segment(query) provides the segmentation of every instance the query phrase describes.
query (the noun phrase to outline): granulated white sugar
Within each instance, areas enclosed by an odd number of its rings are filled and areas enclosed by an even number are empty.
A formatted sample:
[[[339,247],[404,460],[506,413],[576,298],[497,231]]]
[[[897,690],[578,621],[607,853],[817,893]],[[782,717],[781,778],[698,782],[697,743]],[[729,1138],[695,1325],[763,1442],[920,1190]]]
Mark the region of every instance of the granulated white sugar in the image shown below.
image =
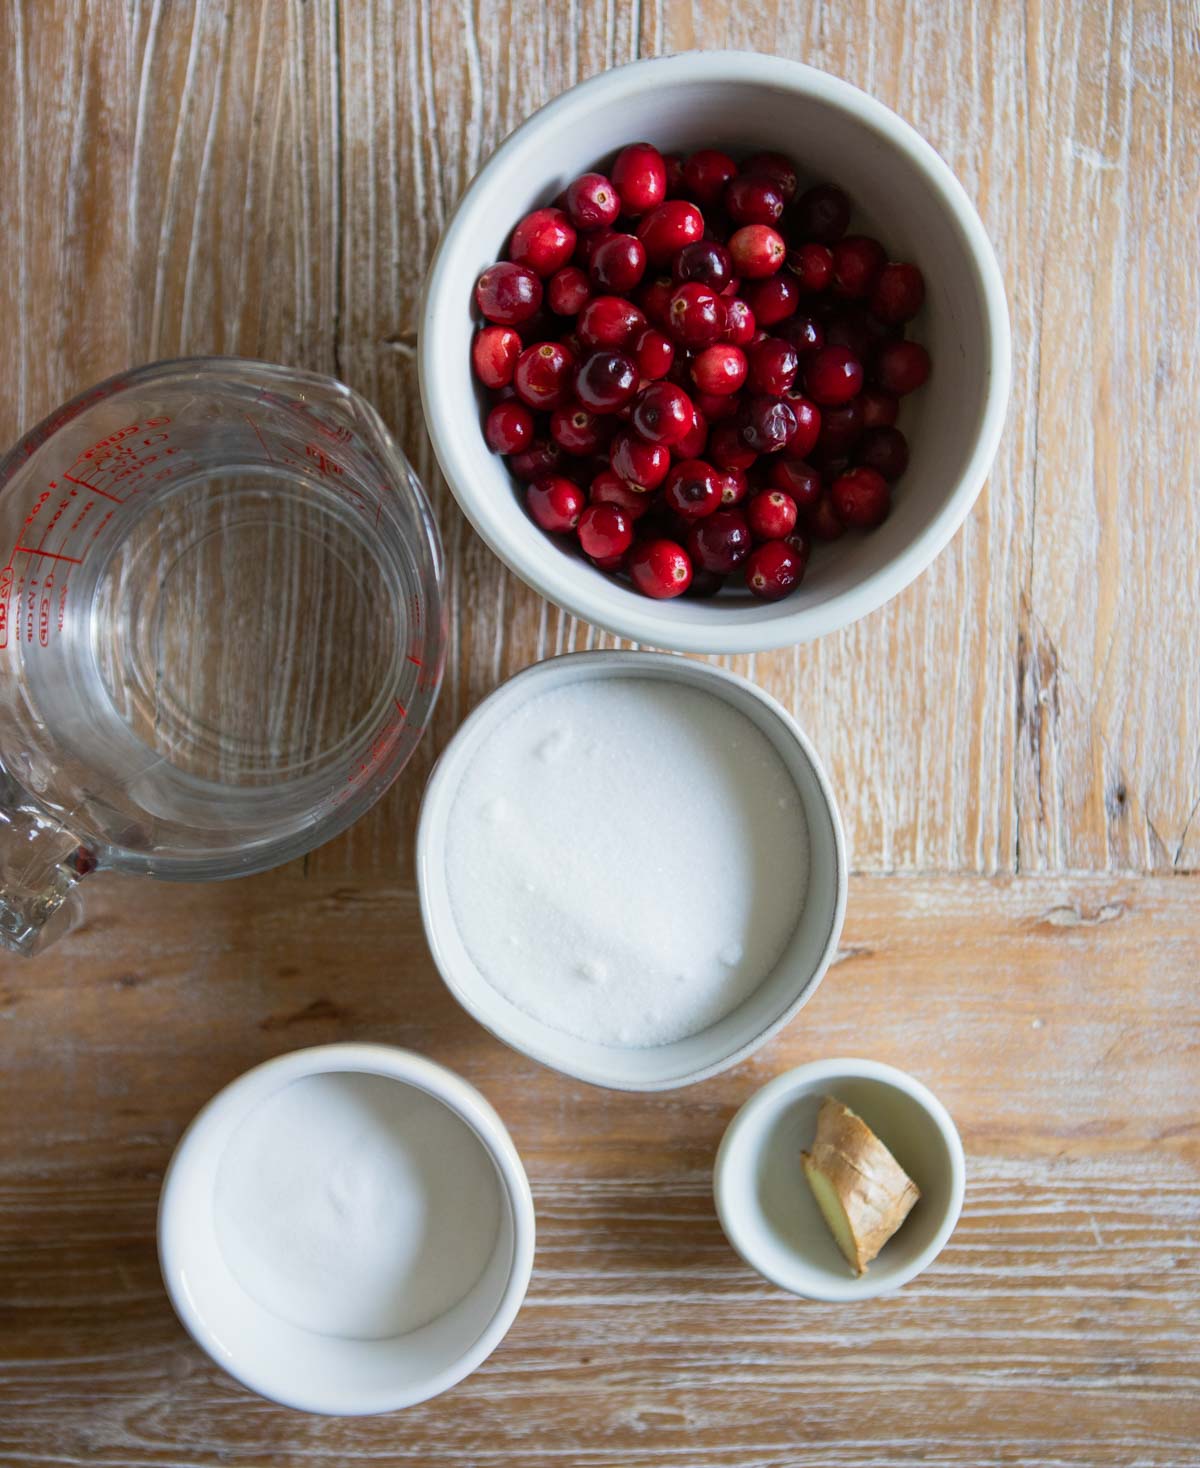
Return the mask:
[[[646,1047],[672,1042],[707,1028],[741,1003],[771,971],[797,925],[808,882],[808,833],[798,792],[777,750],[752,721],[719,697],[674,682],[641,676],[582,679],[531,698],[491,732],[462,779],[449,818],[446,853],[448,891],[460,938],[482,975],[520,1010],[558,1030],[599,1044]]]

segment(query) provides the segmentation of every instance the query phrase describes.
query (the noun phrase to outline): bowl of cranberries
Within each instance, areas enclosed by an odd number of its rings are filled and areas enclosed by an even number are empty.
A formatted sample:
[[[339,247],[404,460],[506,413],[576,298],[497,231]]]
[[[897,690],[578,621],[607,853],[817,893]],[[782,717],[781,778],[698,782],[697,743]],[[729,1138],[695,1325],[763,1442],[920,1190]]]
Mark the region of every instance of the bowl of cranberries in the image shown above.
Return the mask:
[[[798,63],[746,53],[708,52],[629,64],[570,89],[519,128],[480,171],[445,231],[427,283],[420,342],[421,390],[434,449],[455,497],[487,544],[524,580],[569,612],[633,640],[684,651],[759,651],[819,636],[877,608],[921,572],[955,533],[980,491],[998,445],[1011,377],[1008,319],[999,270],[977,214],[945,163],[904,121],[856,88]]]

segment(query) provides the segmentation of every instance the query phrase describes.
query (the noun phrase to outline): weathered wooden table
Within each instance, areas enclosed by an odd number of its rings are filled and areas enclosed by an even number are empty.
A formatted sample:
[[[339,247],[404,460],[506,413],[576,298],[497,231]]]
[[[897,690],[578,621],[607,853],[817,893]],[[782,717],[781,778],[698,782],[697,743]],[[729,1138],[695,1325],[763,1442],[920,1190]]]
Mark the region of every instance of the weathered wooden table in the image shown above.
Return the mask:
[[[150,889],[94,877],[87,925],[39,961],[0,966],[0,1465],[577,1465],[581,1468],[879,1468],[895,1464],[1200,1464],[1200,996],[1200,449],[1200,20],[1192,3],[702,4],[575,0],[570,4],[9,0],[0,14],[0,206],[7,258],[0,274],[0,438],[7,441],[64,397],[126,364],[183,353],[236,352],[336,372],[381,406],[434,490],[454,572],[452,651],[436,726],[411,773],[370,817],[302,865],[230,886]],[[881,612],[815,646],[735,662],[794,709],[827,759],[845,816],[855,875],[840,960],[800,1019],[752,1061],[704,1086],[662,1097],[620,1096],[575,1085],[507,1052],[460,1013],[436,978],[419,933],[410,862],[414,811],[428,763],[467,711],[505,676],[547,653],[613,641],[554,611],[506,574],[467,529],[435,475],[422,432],[413,365],[417,289],[442,220],[490,147],[534,107],[578,78],[639,54],[731,44],[795,55],[864,85],[912,120],[952,162],[992,231],[1010,291],[1018,365],[1009,425],[990,486],[964,529],[927,575]],[[220,1084],[271,1053],[346,1037],[412,1045],[463,1071],[502,1111],[529,1166],[540,1222],[538,1261],[527,1304],[503,1347],[454,1394],[401,1415],[362,1421],[312,1419],[265,1405],[227,1380],[185,1337],[162,1294],[154,1254],[154,1209],[163,1166],[187,1118]],[[851,1052],[911,1068],[945,1098],[970,1155],[967,1209],[937,1265],[896,1297],[849,1308],[802,1303],[763,1284],[726,1247],[709,1199],[709,1167],[722,1127],[755,1086],[797,1061]]]

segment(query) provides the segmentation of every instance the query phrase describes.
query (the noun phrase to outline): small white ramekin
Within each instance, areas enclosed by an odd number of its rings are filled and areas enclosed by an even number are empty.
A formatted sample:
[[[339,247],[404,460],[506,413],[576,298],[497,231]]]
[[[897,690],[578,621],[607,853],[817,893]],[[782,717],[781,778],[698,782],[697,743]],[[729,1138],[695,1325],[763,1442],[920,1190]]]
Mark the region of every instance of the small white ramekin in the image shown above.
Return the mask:
[[[599,1086],[632,1091],[665,1090],[698,1082],[746,1058],[793,1018],[817,987],[835,953],[844,917],[847,878],[844,839],[839,815],[827,775],[806,736],[779,703],[749,681],[717,667],[668,654],[609,651],[570,654],[532,665],[506,682],[470,714],[443,753],[424,792],[417,837],[417,881],[425,933],[438,970],[459,1003],[493,1034],[515,1049],[556,1070]],[[470,761],[499,724],[528,698],[584,679],[634,677],[674,682],[720,698],[749,718],[772,742],[796,784],[809,830],[809,888],[794,934],[776,966],[751,996],[718,1023],[686,1039],[649,1048],[608,1046],[577,1039],[528,1016],[487,981],[464,946],[454,918],[446,874],[446,831],[455,795]]]
[[[499,1116],[476,1089],[446,1068],[408,1051],[384,1045],[347,1043],[298,1050],[260,1064],[225,1087],[197,1115],[179,1142],[164,1178],[158,1214],[158,1255],[167,1292],[185,1328],[213,1360],[246,1387],[284,1406],[337,1416],[377,1413],[408,1407],[445,1391],[476,1369],[503,1339],[524,1300],[534,1257],[535,1223],[531,1193],[520,1158]],[[249,1296],[229,1271],[218,1243],[213,1203],[216,1178],[224,1151],[235,1130],[267,1097],[300,1078],[334,1072],[382,1076],[434,1096],[469,1127],[494,1165],[502,1199],[500,1234],[484,1274],[457,1305],[422,1328],[390,1339],[362,1340],[316,1334],[277,1317]]]
[[[878,608],[924,570],[956,532],[976,499],[994,459],[1006,411],[1011,375],[1010,329],[1001,273],[977,212],[946,163],[914,129],[883,104],[844,81],[793,61],[752,52],[691,52],[624,65],[575,86],[536,112],[501,145],[478,173],[445,229],[427,279],[420,328],[419,365],[425,417],[438,460],[460,506],[489,547],[526,583],[575,615],[629,639],[679,651],[742,652],[783,646],[829,633]],[[772,605],[743,594],[654,602],[595,569],[533,525],[503,461],[489,452],[482,433],[482,397],[470,366],[474,281],[502,253],[513,226],[528,209],[549,203],[573,177],[605,160],[625,143],[643,138],[671,151],[713,146],[735,150],[779,149],[795,158],[805,178],[836,180],[854,197],[863,226],[879,235],[896,257],[917,262],[927,281],[927,302],[913,332],[930,350],[934,368],[928,385],[904,403],[901,422],[913,450],[888,520],[870,535],[851,534],[830,547],[817,547],[798,592]]]
[[[833,1302],[864,1300],[896,1289],[927,1269],[947,1242],[960,1215],[965,1189],[965,1161],[957,1129],[943,1106],[923,1084],[896,1068],[869,1060],[835,1059],[806,1064],[778,1076],[753,1095],[732,1120],[720,1144],[714,1166],[714,1200],[726,1236],[745,1262],[774,1284],[798,1296]],[[921,1196],[908,1218],[862,1276],[856,1276],[840,1252],[822,1216],[803,1173],[800,1154],[812,1145],[821,1099],[830,1094],[859,1115],[891,1151],[920,1189]]]

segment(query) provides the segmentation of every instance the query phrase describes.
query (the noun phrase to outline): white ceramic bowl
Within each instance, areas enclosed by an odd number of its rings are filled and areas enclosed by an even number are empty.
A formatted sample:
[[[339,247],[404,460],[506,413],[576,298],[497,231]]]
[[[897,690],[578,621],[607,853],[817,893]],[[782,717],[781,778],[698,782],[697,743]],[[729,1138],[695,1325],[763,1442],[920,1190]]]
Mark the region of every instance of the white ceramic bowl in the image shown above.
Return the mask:
[[[746,1263],[776,1285],[799,1296],[837,1302],[867,1299],[895,1289],[917,1276],[936,1258],[952,1232],[961,1211],[965,1185],[965,1165],[959,1134],[944,1107],[923,1084],[896,1068],[867,1060],[836,1059],[806,1064],[777,1077],[756,1093],[733,1118],[721,1142],[714,1165],[714,1199],[727,1238]],[[905,1222],[861,1277],[856,1277],[834,1242],[803,1175],[799,1154],[813,1143],[817,1113],[823,1096],[831,1094],[861,1116],[915,1181],[922,1195]]]
[[[976,211],[945,162],[905,121],[859,89],[797,62],[749,52],[696,52],[628,64],[577,85],[538,111],[503,143],[477,175],[447,226],[428,276],[420,332],[420,378],[427,424],[440,465],[459,504],[490,548],[531,587],[577,616],[639,642],[685,651],[736,652],[778,647],[824,635],[878,608],[924,570],[958,529],[980,491],[996,452],[1009,394],[1011,347],[1001,273]],[[623,144],[642,138],[681,151],[713,145],[736,150],[780,149],[795,157],[806,179],[836,179],[857,201],[862,227],[877,232],[896,256],[918,262],[927,280],[927,302],[912,334],[928,345],[934,364],[930,382],[904,404],[901,422],[913,452],[889,519],[877,530],[816,549],[800,590],[781,602],[764,605],[744,591],[715,599],[652,601],[590,566],[530,522],[504,463],[489,452],[481,431],[483,399],[470,367],[474,281],[503,251],[509,232],[525,211],[550,202],[572,177],[606,160]]]
[[[533,665],[504,683],[464,722],[440,758],[424,794],[417,837],[417,876],[422,916],[430,949],[445,982],[462,1006],[504,1043],[554,1069],[597,1085],[632,1091],[666,1090],[700,1081],[746,1058],[792,1018],[816,989],[836,951],[846,902],[846,859],[840,818],[826,774],[813,747],[788,713],[758,686],[722,669],[668,654],[637,652],[574,653]],[[716,1024],[688,1038],[652,1048],[624,1048],[580,1041],[529,1016],[496,990],[480,972],[458,934],[448,890],[444,842],[457,787],[476,752],[503,719],[529,697],[580,679],[641,677],[676,682],[722,698],[750,719],[774,744],[795,782],[809,828],[809,889],[792,938],[775,967],[751,996]]]
[[[199,1112],[179,1143],[164,1178],[158,1220],[159,1257],[166,1289],[183,1325],[214,1361],[251,1390],[291,1408],[336,1415],[378,1413],[410,1406],[447,1390],[479,1366],[502,1340],[521,1306],[532,1269],[535,1233],[532,1198],[520,1158],[499,1116],[474,1088],[447,1069],[409,1051],[375,1044],[337,1044],[292,1052],[262,1064],[233,1081]],[[214,1211],[214,1188],[223,1153],[236,1129],[267,1097],[300,1078],[341,1072],[385,1077],[435,1097],[471,1130],[494,1167],[500,1196],[500,1229],[490,1261],[470,1291],[446,1313],[415,1331],[385,1339],[352,1339],[307,1331],[264,1309],[235,1279],[220,1248]]]

